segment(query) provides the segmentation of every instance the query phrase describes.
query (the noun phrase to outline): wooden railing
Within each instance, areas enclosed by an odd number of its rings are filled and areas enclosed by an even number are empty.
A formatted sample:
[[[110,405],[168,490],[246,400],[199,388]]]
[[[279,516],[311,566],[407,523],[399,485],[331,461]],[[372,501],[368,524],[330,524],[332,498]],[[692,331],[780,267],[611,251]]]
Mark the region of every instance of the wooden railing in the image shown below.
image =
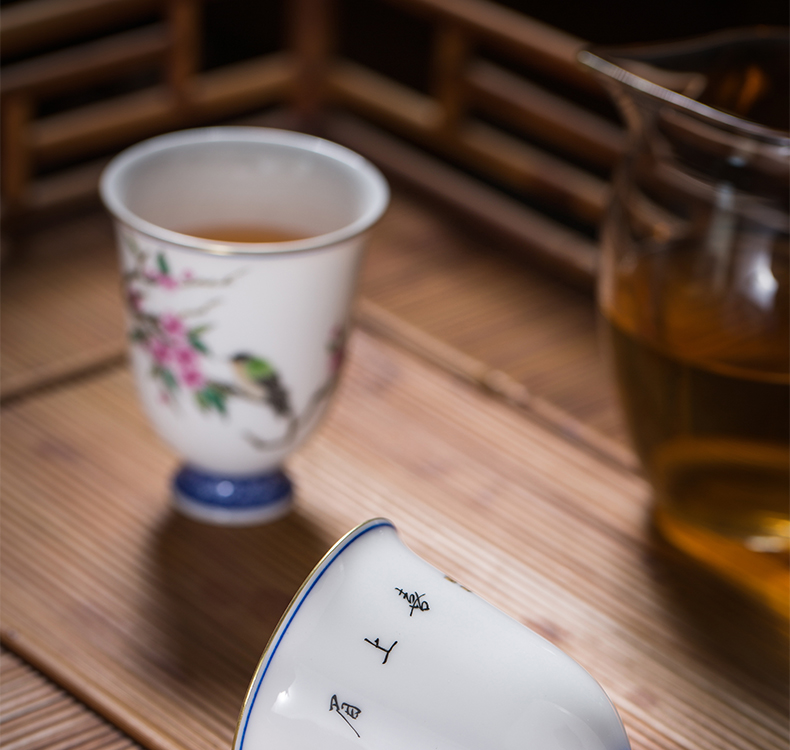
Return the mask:
[[[20,55],[54,43],[63,45],[73,38],[153,17],[152,21],[137,29],[114,33],[5,66],[1,77],[3,150],[2,189],[5,212],[31,211],[90,187],[98,169],[76,170],[37,182],[36,171],[64,161],[77,162],[159,132],[200,123],[220,120],[284,99],[295,69],[284,53],[204,72],[198,70],[201,0],[30,0],[9,6],[0,13],[0,48],[5,56]],[[130,73],[154,69],[159,74],[160,84],[44,117],[35,116],[36,105],[46,94],[78,92]]]
[[[383,129],[370,142],[396,134],[419,147],[416,157],[429,151],[531,203],[515,235],[536,253],[557,260],[560,266],[590,278],[597,255],[591,236],[608,201],[607,172],[623,149],[620,125],[585,104],[604,97],[596,82],[576,64],[576,55],[584,41],[487,0],[383,0],[400,12],[418,16],[434,28],[430,92],[421,92],[337,52],[338,0],[292,0],[286,3],[288,26],[282,50],[211,70],[201,70],[199,44],[204,4],[201,0],[25,0],[0,12],[0,46],[6,59],[56,43],[62,48],[5,65],[2,76],[3,208],[6,217],[27,213],[94,189],[101,163],[88,160],[155,133],[197,124],[221,121],[274,104],[288,104],[304,127],[317,127],[339,111],[353,112]],[[36,116],[37,102],[49,95],[93,87],[134,71],[156,71],[161,83],[45,116]],[[512,197],[498,200],[488,192],[464,198],[473,208],[487,202],[487,212],[514,226]],[[91,32],[98,38],[71,46],[63,44]],[[379,150],[383,160],[398,144],[387,141]],[[44,174],[53,167],[67,163],[71,169]],[[544,205],[552,220],[533,210]],[[528,79],[531,70],[543,84]],[[353,128],[343,131],[353,140]]]

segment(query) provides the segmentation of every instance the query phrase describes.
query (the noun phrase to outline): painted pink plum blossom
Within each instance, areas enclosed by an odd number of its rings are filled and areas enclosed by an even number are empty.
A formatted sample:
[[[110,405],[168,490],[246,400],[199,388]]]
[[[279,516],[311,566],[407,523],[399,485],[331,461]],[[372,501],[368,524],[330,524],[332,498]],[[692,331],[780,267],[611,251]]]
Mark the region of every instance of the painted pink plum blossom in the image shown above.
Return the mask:
[[[143,324],[135,327],[131,333],[131,339],[149,353],[152,363],[151,375],[160,382],[162,401],[170,401],[177,390],[184,389],[193,393],[201,409],[216,408],[221,414],[225,412],[224,396],[203,392],[212,388],[202,372],[202,360],[209,353],[202,337],[208,326],[187,327],[184,321],[171,311],[158,316],[146,313]]]
[[[203,336],[210,328],[210,324],[188,325],[187,318],[195,316],[196,312],[180,313],[171,309],[156,313],[145,308],[146,288],[151,286],[170,292],[189,286],[228,286],[236,275],[218,279],[197,279],[191,270],[185,270],[179,275],[174,274],[164,254],[158,252],[153,265],[149,263],[149,257],[130,240],[128,247],[135,261],[135,267],[125,274],[127,308],[132,323],[130,331],[131,342],[145,351],[151,362],[151,375],[159,385],[161,400],[174,405],[179,392],[190,393],[202,411],[227,415],[227,400],[231,397],[243,399],[265,406],[286,422],[282,437],[272,440],[264,440],[252,435],[245,436],[252,445],[263,450],[282,448],[296,438],[300,424],[310,419],[322,401],[329,396],[337,383],[345,355],[348,327],[341,325],[333,326],[326,346],[329,374],[326,380],[311,396],[300,414],[294,413],[291,406],[291,396],[278,371],[269,361],[255,353],[238,353],[229,359],[237,382],[225,383],[205,377],[203,366],[211,355]]]
[[[143,270],[142,275],[147,282],[161,287],[168,290],[174,290],[180,287],[181,285],[194,279],[194,273],[190,270],[184,271],[180,279],[176,278],[173,274],[165,255],[160,252],[156,258],[156,270],[148,269]]]
[[[209,325],[188,326],[183,317],[176,312],[168,311],[158,314],[144,310],[145,293],[134,282],[156,286],[168,291],[173,291],[194,279],[194,274],[187,269],[179,279],[172,273],[164,253],[159,253],[156,258],[156,269],[142,268],[127,276],[127,305],[133,323],[130,333],[131,340],[147,352],[151,360],[151,375],[160,384],[160,399],[171,404],[177,391],[184,390],[192,394],[202,411],[215,410],[222,414],[226,413],[227,389],[208,380],[203,373],[203,361],[210,353],[203,339],[205,332],[209,329]],[[144,264],[146,258],[140,254],[136,256],[139,263]]]

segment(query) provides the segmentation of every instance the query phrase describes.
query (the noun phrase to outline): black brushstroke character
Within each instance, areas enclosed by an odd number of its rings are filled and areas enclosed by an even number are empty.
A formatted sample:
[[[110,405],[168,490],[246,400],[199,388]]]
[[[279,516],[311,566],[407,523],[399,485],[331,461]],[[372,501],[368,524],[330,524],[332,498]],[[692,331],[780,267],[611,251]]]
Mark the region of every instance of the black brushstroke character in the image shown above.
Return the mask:
[[[398,591],[402,598],[407,601],[410,607],[410,618],[413,614],[415,609],[425,612],[429,611],[430,607],[427,601],[423,598],[426,594],[418,594],[416,591],[410,594],[402,588],[396,587],[395,590]]]
[[[384,652],[385,654],[382,664],[386,664],[388,660],[390,654],[392,650],[398,642],[396,639],[388,649],[380,645],[380,639],[376,638],[374,642],[365,637],[364,641],[372,645],[376,648]]]
[[[344,702],[340,703],[336,694],[331,697],[329,710],[337,712],[354,732],[359,737],[361,736],[349,719],[357,719],[361,713],[361,709]]]

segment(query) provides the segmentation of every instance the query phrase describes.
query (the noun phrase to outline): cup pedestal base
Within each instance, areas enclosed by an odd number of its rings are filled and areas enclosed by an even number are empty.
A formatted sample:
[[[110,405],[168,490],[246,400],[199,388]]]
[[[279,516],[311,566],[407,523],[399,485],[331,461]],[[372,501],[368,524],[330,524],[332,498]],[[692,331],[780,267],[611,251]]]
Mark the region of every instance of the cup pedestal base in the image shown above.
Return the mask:
[[[234,526],[247,526],[271,522],[286,514],[292,507],[292,483],[285,473],[279,469],[268,473],[249,477],[229,477],[201,471],[185,465],[173,478],[172,487],[174,507],[180,512],[196,520],[219,525]]]

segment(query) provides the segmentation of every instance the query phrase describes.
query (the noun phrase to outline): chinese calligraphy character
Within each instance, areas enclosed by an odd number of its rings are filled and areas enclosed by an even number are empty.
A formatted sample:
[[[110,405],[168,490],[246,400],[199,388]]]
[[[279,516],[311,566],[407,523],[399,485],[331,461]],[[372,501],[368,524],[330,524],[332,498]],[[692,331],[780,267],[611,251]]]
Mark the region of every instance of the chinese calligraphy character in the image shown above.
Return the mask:
[[[415,592],[411,594],[401,588],[396,587],[395,591],[398,591],[402,598],[407,601],[410,607],[410,617],[413,616],[414,610],[417,609],[424,612],[431,610],[427,601],[422,598],[426,595]]]
[[[349,718],[353,720],[357,719],[361,713],[361,709],[344,702],[340,703],[336,694],[331,697],[329,710],[337,712],[352,729],[359,738],[360,734],[352,724]]]
[[[376,648],[384,652],[385,654],[382,664],[386,664],[388,660],[390,654],[392,650],[398,642],[397,640],[393,642],[391,646],[387,649],[380,645],[379,638],[376,638],[374,642],[367,638],[363,639],[368,643],[372,645]]]

